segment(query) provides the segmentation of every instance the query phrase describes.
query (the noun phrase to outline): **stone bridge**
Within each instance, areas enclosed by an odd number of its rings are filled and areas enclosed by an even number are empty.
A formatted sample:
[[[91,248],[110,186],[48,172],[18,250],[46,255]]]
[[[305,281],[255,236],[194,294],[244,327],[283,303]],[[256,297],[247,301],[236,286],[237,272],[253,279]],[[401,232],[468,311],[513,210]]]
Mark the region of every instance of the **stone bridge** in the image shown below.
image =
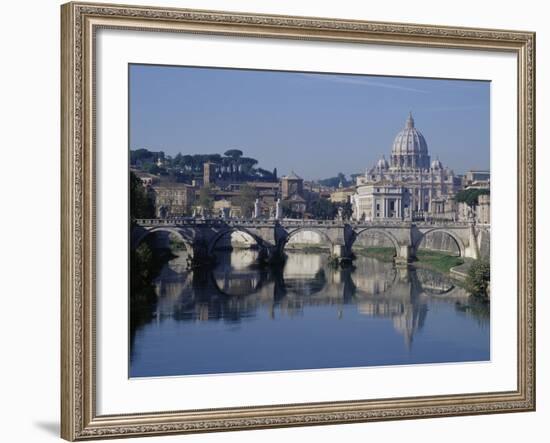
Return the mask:
[[[134,219],[131,237],[131,246],[134,250],[146,238],[154,233],[163,232],[172,233],[182,241],[193,263],[198,264],[209,261],[220,239],[234,232],[243,232],[253,239],[262,259],[268,261],[274,261],[283,257],[285,246],[294,235],[304,231],[317,233],[334,258],[340,261],[351,260],[354,242],[366,234],[375,234],[389,240],[395,249],[395,263],[406,263],[415,256],[423,240],[428,234],[439,232],[448,236],[455,245],[461,257],[476,259],[480,257],[478,236],[484,231],[488,236],[488,229],[466,222],[426,222],[394,221],[361,222],[324,220],[303,220],[289,219],[275,220],[253,219],[220,219],[175,218],[171,219]]]

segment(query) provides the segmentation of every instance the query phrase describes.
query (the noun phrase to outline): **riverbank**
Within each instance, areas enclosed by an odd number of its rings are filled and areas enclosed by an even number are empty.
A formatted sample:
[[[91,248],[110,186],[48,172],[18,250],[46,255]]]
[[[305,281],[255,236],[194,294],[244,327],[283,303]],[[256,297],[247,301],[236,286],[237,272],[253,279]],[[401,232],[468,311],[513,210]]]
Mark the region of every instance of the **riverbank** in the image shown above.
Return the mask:
[[[377,259],[383,262],[393,262],[395,255],[395,249],[392,247],[366,247],[368,248],[354,249],[354,254],[361,256],[369,257]]]
[[[415,266],[428,269],[445,274],[451,273],[451,269],[464,264],[464,260],[460,257],[448,255],[447,253],[436,251],[422,250],[417,252],[416,257],[411,264]],[[395,255],[395,249],[391,247],[368,247],[355,250],[355,255],[370,257],[385,262],[393,262]]]
[[[468,272],[473,261],[472,259],[466,259],[463,263],[452,268],[451,267],[450,273],[452,277],[461,281],[466,281],[468,274]]]
[[[438,272],[447,274],[451,273],[451,269],[460,266],[464,264],[464,260],[457,256],[452,256],[445,253],[436,251],[421,250],[416,253],[416,260],[412,262],[414,266],[429,269]]]

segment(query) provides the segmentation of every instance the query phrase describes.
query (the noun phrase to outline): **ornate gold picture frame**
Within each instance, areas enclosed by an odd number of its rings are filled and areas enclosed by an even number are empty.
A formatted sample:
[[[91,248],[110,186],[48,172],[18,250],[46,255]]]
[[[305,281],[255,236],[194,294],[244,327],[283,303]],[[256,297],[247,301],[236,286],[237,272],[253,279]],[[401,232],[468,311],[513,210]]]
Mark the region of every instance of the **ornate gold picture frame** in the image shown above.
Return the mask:
[[[62,142],[61,215],[62,222],[61,381],[61,435],[69,441],[89,439],[298,426],[528,411],[535,410],[535,34],[531,32],[372,22],[335,19],[259,15],[255,14],[83,3],[76,2],[63,5],[61,9],[62,26],[61,59],[62,93],[61,138]],[[518,256],[517,277],[517,389],[503,392],[484,392],[449,395],[270,405],[135,413],[128,411],[118,415],[98,415],[96,411],[96,250],[101,247],[96,238],[96,199],[95,128],[97,78],[95,70],[96,32],[100,29],[198,34],[347,43],[507,52],[517,56],[517,134],[518,182],[517,245]]]

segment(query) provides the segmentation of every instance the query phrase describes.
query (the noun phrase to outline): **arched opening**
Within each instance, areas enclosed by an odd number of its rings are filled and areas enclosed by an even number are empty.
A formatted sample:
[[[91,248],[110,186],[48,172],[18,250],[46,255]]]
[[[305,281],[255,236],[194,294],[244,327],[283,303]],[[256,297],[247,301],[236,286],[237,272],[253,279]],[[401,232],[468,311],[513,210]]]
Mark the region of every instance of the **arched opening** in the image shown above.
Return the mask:
[[[326,280],[325,269],[327,265],[328,254],[311,253],[298,250],[289,250],[282,274],[286,290],[291,294],[308,296],[318,292],[326,285]]]
[[[283,277],[286,291],[289,295],[296,296],[309,296],[318,293],[325,287],[327,280],[325,269],[327,268],[332,247],[332,243],[327,234],[319,230],[310,228],[302,228],[291,231],[283,244],[285,256],[285,265],[283,271]]]
[[[169,249],[173,251],[184,251],[191,252],[192,248],[187,239],[185,239],[181,233],[174,229],[159,227],[147,231],[140,236],[135,243],[134,248],[135,250],[144,242],[148,244],[151,248],[158,249]]]
[[[163,227],[150,230],[145,233],[137,240],[134,250],[134,254],[138,257],[152,257],[146,259],[152,262],[148,265],[155,268],[161,263],[166,263],[160,272],[181,273],[187,269],[189,259],[192,257],[193,251],[192,247],[188,240],[184,238],[182,234],[176,230]]]
[[[326,234],[314,229],[302,228],[303,229],[298,229],[290,233],[284,244],[285,251],[318,252],[326,252],[330,253],[332,243]]]
[[[245,270],[255,265],[258,261],[260,257],[259,243],[253,235],[243,230],[232,229],[221,233],[211,240],[209,251],[210,255],[215,257],[216,265],[216,271],[221,275],[227,275]]]
[[[210,252],[219,251],[229,251],[237,249],[257,249],[259,245],[255,237],[246,231],[234,229],[223,232],[216,236],[212,241],[210,247]]]
[[[241,297],[250,295],[256,293],[261,286],[262,276],[260,270],[249,266],[243,267],[233,267],[230,263],[224,262],[221,266],[217,266],[212,272],[213,281],[217,289],[224,295]]]
[[[429,231],[422,236],[417,244],[416,248],[417,254],[419,251],[436,252],[446,255],[458,257],[463,256],[461,245],[458,239],[445,230],[439,230],[435,230]]]
[[[444,295],[449,293],[455,286],[452,280],[446,276],[442,274],[434,272],[428,269],[420,268],[415,270],[415,274],[423,293],[429,295]]]
[[[392,262],[398,251],[398,245],[396,240],[390,234],[379,229],[368,229],[358,232],[351,248],[356,256],[360,256],[373,258],[387,262]]]
[[[425,233],[415,244],[414,251],[417,260],[424,266],[437,272],[446,273],[450,272],[451,268],[462,264],[465,251],[464,245],[461,240],[445,230],[436,228]]]

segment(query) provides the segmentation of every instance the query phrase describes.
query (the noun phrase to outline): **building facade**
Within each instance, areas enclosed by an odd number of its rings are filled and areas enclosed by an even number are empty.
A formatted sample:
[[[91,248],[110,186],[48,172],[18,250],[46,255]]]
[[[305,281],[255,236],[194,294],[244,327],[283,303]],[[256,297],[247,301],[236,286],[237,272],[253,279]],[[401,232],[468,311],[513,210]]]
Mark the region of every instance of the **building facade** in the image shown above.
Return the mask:
[[[383,157],[363,175],[356,178],[357,189],[351,200],[353,209],[353,218],[368,220],[391,218],[408,219],[427,216],[450,219],[455,218],[456,208],[454,196],[460,188],[461,180],[450,168],[444,166],[439,159],[431,161],[427,143],[421,132],[416,128],[413,116],[409,114],[404,127],[395,137],[389,162]]]
[[[379,219],[403,219],[403,208],[409,204],[408,193],[407,189],[401,186],[390,183],[378,182],[376,183],[363,185],[358,187],[354,199],[354,213],[361,214],[357,219],[369,221]]]
[[[155,184],[158,182],[158,177],[152,174],[135,170],[131,170],[141,181],[144,187],[146,187],[146,188]]]
[[[490,195],[480,195],[478,198],[478,204],[476,207],[476,219],[477,223],[489,225],[491,221],[490,212]]]
[[[296,174],[297,173],[292,172],[289,176],[283,176],[281,179],[281,196],[284,201],[294,195],[303,195],[303,179]]]
[[[217,165],[211,162],[205,162],[203,165],[203,185],[211,185],[215,184],[216,178],[216,173]]]
[[[352,198],[356,191],[355,186],[351,187],[344,187],[342,186],[337,189],[329,194],[329,199],[332,203],[341,204],[350,202]]]
[[[154,185],[150,188],[153,198],[157,217],[161,218],[172,217],[180,217],[190,213],[191,207],[195,201],[195,189],[191,186],[181,183],[167,183],[160,185]]]
[[[281,198],[285,206],[294,214],[305,214],[307,207],[307,201],[304,192],[304,182],[302,178],[297,175],[293,170],[288,176],[283,176],[281,179]]]
[[[490,195],[486,194],[477,196],[477,201],[471,206],[464,202],[457,203],[457,217],[458,221],[467,221],[474,222],[477,224],[481,224],[490,225],[491,215]]]
[[[490,189],[490,171],[470,170],[464,174],[462,186],[465,188]]]

